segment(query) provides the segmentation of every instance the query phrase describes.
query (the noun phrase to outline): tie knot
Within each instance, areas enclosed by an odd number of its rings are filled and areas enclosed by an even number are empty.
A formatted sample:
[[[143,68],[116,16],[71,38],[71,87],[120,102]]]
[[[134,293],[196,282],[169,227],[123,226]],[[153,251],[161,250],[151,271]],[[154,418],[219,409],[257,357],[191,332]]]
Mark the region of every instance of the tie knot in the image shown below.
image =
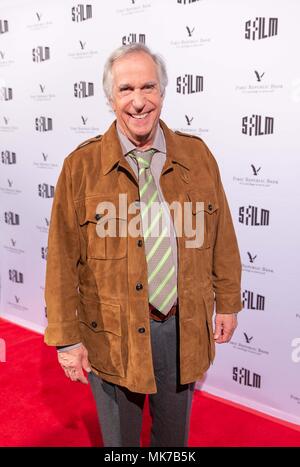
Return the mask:
[[[150,167],[152,158],[156,150],[152,148],[152,149],[145,151],[143,151],[133,150],[130,154],[136,161],[138,165],[139,169],[144,168],[146,169]]]

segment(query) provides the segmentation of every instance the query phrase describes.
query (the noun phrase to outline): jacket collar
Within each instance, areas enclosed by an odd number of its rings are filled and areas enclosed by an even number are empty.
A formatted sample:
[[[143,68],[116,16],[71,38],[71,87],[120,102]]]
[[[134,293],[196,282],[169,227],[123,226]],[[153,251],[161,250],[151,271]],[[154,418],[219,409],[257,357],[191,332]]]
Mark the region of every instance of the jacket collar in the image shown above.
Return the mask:
[[[101,143],[104,150],[102,166],[103,174],[105,175],[111,171],[115,167],[120,165],[128,170],[128,163],[123,154],[116,127],[116,122],[115,120],[104,134]],[[166,144],[167,156],[165,164],[163,169],[163,173],[173,167],[173,164],[178,164],[186,169],[190,170],[191,166],[185,150],[184,139],[180,137],[170,130],[164,122],[161,119],[159,122],[164,134]]]

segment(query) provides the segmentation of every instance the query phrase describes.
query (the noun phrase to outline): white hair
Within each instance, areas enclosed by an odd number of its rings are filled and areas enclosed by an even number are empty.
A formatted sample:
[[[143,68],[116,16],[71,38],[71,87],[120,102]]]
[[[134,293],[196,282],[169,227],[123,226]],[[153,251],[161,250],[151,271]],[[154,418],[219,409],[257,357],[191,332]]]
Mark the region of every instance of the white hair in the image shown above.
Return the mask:
[[[108,101],[111,101],[112,97],[113,82],[112,69],[114,62],[118,59],[131,53],[138,52],[143,52],[149,55],[153,60],[156,64],[159,82],[160,90],[162,97],[165,93],[165,89],[168,83],[168,79],[165,62],[162,57],[157,54],[152,53],[150,49],[146,46],[140,43],[132,43],[134,44],[125,45],[118,48],[110,54],[104,66],[103,77],[103,88]]]

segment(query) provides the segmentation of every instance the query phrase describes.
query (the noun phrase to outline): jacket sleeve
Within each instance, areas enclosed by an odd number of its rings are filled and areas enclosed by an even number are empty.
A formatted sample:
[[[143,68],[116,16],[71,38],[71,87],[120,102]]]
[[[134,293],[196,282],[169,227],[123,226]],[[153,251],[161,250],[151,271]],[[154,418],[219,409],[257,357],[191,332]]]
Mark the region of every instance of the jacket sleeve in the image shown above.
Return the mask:
[[[45,342],[49,345],[56,345],[56,346],[73,344],[81,340],[77,315],[78,297],[78,265],[80,257],[80,248],[79,233],[72,192],[72,182],[69,164],[67,159],[65,159],[56,187],[52,208],[48,241],[48,249],[46,273],[45,294],[45,298],[47,311],[48,325],[45,332]]]
[[[216,308],[216,313],[235,313],[242,310],[241,297],[241,263],[238,245],[230,211],[222,183],[218,166],[213,156],[207,148],[209,153],[212,158],[214,165],[216,181],[218,202],[219,207],[218,211],[215,241],[213,255],[213,268],[212,272],[213,278],[213,286],[215,294]]]

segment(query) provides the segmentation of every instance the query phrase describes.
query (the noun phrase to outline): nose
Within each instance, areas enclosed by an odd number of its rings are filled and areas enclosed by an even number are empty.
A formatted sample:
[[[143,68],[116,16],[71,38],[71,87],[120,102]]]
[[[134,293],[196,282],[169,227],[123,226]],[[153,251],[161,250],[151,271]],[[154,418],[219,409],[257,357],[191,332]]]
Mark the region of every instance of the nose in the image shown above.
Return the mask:
[[[145,98],[141,92],[140,90],[135,90],[134,93],[132,101],[132,105],[134,106],[135,110],[142,110],[145,105]]]

